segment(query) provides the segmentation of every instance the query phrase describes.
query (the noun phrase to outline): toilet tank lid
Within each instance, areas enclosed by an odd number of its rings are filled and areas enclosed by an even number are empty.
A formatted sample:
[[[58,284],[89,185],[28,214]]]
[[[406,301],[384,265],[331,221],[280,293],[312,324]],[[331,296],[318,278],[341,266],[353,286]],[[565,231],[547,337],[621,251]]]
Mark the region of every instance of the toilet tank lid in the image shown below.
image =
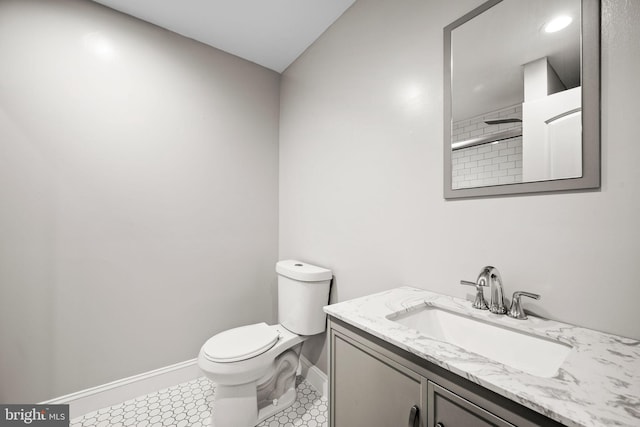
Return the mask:
[[[310,282],[316,282],[328,280],[332,279],[332,271],[327,269],[299,261],[295,260],[284,260],[278,262],[276,265],[276,272],[281,275],[296,280]]]

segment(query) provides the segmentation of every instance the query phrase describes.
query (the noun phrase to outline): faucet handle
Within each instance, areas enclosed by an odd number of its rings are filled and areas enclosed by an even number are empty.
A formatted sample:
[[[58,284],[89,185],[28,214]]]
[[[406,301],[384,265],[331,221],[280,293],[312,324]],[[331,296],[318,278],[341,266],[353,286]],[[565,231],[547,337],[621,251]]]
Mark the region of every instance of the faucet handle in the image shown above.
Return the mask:
[[[508,311],[507,315],[513,318],[523,320],[527,319],[527,316],[524,311],[520,299],[521,296],[529,297],[537,300],[540,299],[540,295],[528,292],[521,291],[514,292],[510,308]]]
[[[489,308],[487,302],[485,301],[482,287],[486,287],[487,285],[483,283],[478,283],[464,280],[460,280],[460,285],[475,286],[476,290],[476,296],[472,306],[474,308],[482,310],[486,310]]]

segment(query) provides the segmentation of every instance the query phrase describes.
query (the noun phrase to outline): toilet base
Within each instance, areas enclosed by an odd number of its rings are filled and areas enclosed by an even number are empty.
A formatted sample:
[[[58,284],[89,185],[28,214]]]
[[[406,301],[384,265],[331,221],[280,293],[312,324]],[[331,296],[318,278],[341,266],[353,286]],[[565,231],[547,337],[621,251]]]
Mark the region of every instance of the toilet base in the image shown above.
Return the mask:
[[[216,385],[214,399],[211,406],[211,427],[255,427],[258,415],[255,383],[249,383],[247,384],[231,386]]]
[[[215,427],[254,427],[266,419],[288,408],[295,403],[297,395],[295,386],[290,387],[279,399],[275,399],[273,403],[262,408],[258,412],[256,402],[256,387],[255,382],[241,386],[216,386],[215,392],[217,399],[213,402],[210,420],[210,426]]]
[[[293,386],[285,392],[282,396],[273,403],[259,410],[256,425],[268,418],[279,412],[283,411],[289,407],[296,401],[297,393],[294,386]]]
[[[270,372],[259,380],[239,385],[232,385],[216,384],[212,405],[211,406],[211,427],[254,427],[264,420],[286,409],[295,402],[297,395],[295,387],[295,379],[301,347],[301,343],[282,353],[275,359]]]

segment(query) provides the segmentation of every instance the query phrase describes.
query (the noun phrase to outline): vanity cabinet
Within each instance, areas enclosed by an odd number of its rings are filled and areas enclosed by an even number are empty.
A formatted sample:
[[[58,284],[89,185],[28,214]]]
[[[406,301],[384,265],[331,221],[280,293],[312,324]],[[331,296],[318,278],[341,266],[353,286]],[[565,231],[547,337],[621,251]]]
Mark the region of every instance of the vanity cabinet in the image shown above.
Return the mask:
[[[561,426],[561,424],[446,370],[330,316],[329,325],[329,354],[330,397],[329,414],[331,427],[483,427],[487,426],[506,427]]]
[[[488,427],[492,426],[507,427],[513,427],[513,424],[506,421],[463,398],[436,384],[428,381],[428,396],[429,420],[428,425],[437,427],[460,426]]]
[[[336,333],[332,342],[332,372],[333,372],[331,384],[335,404],[331,405],[334,409],[333,416],[336,420],[331,425],[338,426],[361,427],[384,426],[426,426],[424,417],[420,410],[424,399],[423,390],[423,379],[416,373],[381,355],[372,353],[344,335]],[[414,424],[409,423],[410,417]]]

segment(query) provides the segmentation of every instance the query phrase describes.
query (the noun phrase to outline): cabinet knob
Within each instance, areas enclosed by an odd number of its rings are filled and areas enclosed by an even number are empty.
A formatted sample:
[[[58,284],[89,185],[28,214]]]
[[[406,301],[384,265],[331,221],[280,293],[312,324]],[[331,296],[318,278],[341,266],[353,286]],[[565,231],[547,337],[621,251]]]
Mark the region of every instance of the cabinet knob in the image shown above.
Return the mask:
[[[443,423],[439,422],[438,422],[435,427],[445,427]]]
[[[416,427],[416,421],[418,421],[418,418],[419,408],[417,405],[413,405],[410,410],[408,425],[408,427]]]

